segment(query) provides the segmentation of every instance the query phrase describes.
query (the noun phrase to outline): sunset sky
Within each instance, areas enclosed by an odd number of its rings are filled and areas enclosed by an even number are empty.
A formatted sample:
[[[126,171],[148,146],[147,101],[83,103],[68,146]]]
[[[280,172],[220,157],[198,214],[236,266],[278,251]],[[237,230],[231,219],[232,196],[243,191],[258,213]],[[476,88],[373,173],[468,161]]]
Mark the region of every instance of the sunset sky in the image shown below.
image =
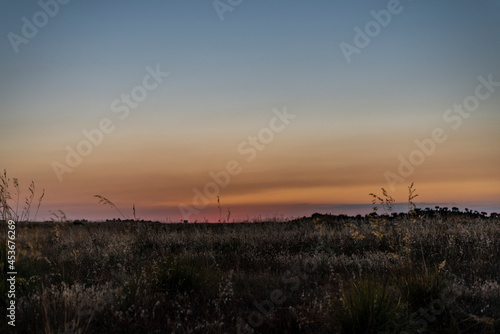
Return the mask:
[[[113,209],[99,204],[95,194],[106,196],[130,217],[134,203],[140,219],[218,221],[217,193],[220,197],[223,219],[231,209],[231,219],[304,216],[314,213],[368,213],[371,200],[368,194],[386,187],[399,202],[406,202],[407,187],[414,180],[422,207],[440,204],[500,213],[500,2],[495,0],[392,1],[315,1],[283,0],[201,1],[161,0],[142,1],[52,0],[30,1],[6,0],[0,1],[0,169],[18,178],[26,196],[29,183],[35,180],[38,196],[44,187],[46,193],[38,218],[49,219],[51,211],[63,210],[70,219],[98,219],[120,217]]]

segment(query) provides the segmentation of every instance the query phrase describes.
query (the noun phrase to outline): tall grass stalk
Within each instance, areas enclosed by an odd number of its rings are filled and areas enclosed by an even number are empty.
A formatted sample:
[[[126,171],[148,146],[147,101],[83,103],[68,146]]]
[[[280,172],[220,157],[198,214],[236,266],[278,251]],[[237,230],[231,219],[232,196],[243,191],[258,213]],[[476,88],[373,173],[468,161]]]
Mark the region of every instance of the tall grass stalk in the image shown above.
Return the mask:
[[[108,205],[109,205],[117,210],[124,219],[128,219],[115,204],[105,197],[101,195],[95,195],[93,196],[99,199],[99,204]],[[134,207],[134,214],[135,212],[135,205]]]

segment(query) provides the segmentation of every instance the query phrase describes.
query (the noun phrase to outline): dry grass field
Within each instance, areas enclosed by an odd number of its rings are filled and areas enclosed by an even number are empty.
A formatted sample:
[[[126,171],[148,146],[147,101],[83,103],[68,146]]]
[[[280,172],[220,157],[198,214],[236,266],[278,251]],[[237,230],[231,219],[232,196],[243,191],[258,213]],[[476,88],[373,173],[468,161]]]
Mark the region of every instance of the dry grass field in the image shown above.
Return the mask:
[[[498,219],[459,216],[423,218],[403,217],[376,223],[367,218],[321,217],[285,222],[222,224],[92,223],[80,225],[64,222],[17,224],[17,333],[129,333],[133,332],[184,333],[272,333],[314,333],[331,332],[354,333],[410,333],[420,331],[434,333],[494,333],[500,330],[500,223]],[[0,282],[0,292],[5,296],[7,287],[4,277]],[[2,247],[2,267],[6,256]],[[2,297],[2,310],[7,307]],[[2,228],[4,241],[6,228]]]
[[[315,214],[311,217],[287,221],[278,221],[208,224],[165,224],[143,221],[99,222],[67,222],[62,215],[50,222],[22,221],[16,222],[16,333],[489,333],[500,332],[500,220],[494,215],[444,210],[419,210],[412,206],[410,195],[410,213],[348,217]],[[9,289],[6,275],[8,263],[6,248],[2,246],[0,292],[5,297]],[[4,206],[1,234],[2,245],[8,244],[8,208]],[[391,198],[373,195],[374,200],[390,211]],[[1,332],[8,332],[11,328],[2,320]],[[7,310],[7,298],[1,298],[1,309]]]

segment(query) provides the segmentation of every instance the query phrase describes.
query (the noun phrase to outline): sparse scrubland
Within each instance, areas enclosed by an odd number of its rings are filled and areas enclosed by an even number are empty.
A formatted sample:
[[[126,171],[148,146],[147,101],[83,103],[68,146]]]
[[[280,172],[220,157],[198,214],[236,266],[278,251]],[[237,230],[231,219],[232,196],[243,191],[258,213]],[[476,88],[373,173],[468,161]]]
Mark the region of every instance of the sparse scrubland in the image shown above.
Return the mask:
[[[392,216],[374,214],[364,217],[318,215],[296,220],[225,224],[166,224],[134,221],[73,224],[60,215],[51,222],[16,221],[16,308],[16,333],[338,333],[500,333],[500,219],[476,213],[443,210],[417,211],[410,201],[410,213]],[[2,277],[0,281],[1,309],[6,310],[7,281],[5,277],[7,262],[6,249],[3,245],[0,252]],[[13,218],[9,207],[2,205],[1,242],[6,245],[7,220]],[[373,195],[374,200],[390,211],[392,201],[385,193],[382,198]],[[12,329],[2,319],[0,331],[7,332]]]

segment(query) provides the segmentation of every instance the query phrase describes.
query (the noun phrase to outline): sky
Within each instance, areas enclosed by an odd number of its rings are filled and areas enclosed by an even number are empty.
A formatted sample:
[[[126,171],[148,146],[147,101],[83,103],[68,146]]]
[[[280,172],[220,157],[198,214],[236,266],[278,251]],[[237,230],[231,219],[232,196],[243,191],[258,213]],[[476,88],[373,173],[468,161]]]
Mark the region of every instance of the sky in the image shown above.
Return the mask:
[[[399,203],[407,201],[408,186],[414,181],[422,206],[453,205],[500,213],[500,123],[500,2],[492,0],[391,1],[308,1],[288,0],[144,1],[50,0],[32,1],[0,0],[0,169],[19,179],[25,197],[30,180],[36,181],[37,196],[46,189],[38,219],[49,219],[52,211],[63,210],[69,219],[107,219],[121,216],[112,207],[99,204],[95,194],[107,197],[129,218],[135,205],[138,218],[166,221],[204,221],[303,216],[317,212],[339,214],[369,213],[372,193],[387,189]]]

